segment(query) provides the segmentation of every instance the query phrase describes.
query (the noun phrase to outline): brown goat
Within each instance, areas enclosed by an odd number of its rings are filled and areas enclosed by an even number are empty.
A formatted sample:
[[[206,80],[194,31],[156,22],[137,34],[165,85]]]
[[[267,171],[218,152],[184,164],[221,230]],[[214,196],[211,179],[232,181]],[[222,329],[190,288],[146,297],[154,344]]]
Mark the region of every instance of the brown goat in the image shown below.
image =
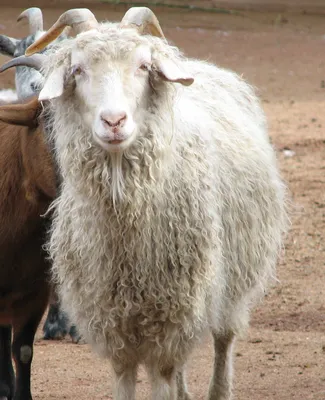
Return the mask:
[[[0,140],[0,302],[0,400],[31,400],[30,379],[34,335],[48,303],[50,288],[48,281],[49,264],[42,249],[46,232],[47,219],[40,216],[46,212],[51,201],[56,196],[56,178],[52,158],[46,144],[43,130],[38,121],[39,105],[36,97],[24,104],[0,106]],[[16,378],[13,370],[11,358],[12,354],[16,365]],[[13,340],[10,338],[13,330]]]

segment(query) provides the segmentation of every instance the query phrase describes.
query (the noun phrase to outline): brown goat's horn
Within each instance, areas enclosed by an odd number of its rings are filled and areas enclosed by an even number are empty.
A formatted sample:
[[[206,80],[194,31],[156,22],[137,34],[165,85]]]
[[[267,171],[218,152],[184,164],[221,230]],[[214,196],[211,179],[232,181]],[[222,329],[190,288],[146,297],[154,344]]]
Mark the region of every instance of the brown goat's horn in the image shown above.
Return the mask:
[[[34,54],[34,55],[30,57],[22,56],[15,58],[12,59],[0,67],[0,73],[4,72],[5,71],[10,68],[20,66],[25,66],[33,68],[37,70],[41,69],[45,60],[46,60],[46,56],[43,54]]]
[[[17,22],[22,21],[20,20],[27,19],[29,23],[29,25],[30,33],[33,34],[37,32],[38,31],[42,31],[43,29],[43,17],[41,9],[37,7],[31,7],[22,12],[17,19]]]
[[[127,11],[122,20],[120,24],[120,28],[133,28],[137,29],[139,33],[143,35],[147,34],[165,39],[165,37],[161,28],[158,20],[154,13],[150,9],[146,7],[132,7]]]
[[[93,13],[88,9],[72,9],[67,11],[62,14],[54,25],[38,40],[26,49],[25,55],[28,56],[40,51],[53,41],[62,33],[66,26],[71,26],[76,34],[92,29],[96,29],[98,27],[98,23]]]

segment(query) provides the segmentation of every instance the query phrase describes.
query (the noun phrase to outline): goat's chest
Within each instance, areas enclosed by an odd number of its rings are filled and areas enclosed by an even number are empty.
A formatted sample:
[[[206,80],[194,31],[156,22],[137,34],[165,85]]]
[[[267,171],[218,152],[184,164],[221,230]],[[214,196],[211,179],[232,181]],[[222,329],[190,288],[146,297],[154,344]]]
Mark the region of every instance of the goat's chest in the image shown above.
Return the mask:
[[[178,207],[167,201],[152,201],[137,209],[123,209],[124,213],[101,207],[100,214],[95,215],[83,204],[79,207],[71,207],[69,214],[62,218],[54,233],[55,244],[62,252],[55,252],[54,271],[62,283],[62,292],[67,304],[76,304],[76,308],[90,320],[109,324],[110,328],[122,333],[131,332],[141,337],[162,331],[165,324],[183,324],[186,319],[196,314],[200,314],[204,307],[207,291],[214,273],[213,250],[216,243],[212,217],[198,204],[190,203],[183,199],[183,206]],[[136,326],[137,333],[133,332]],[[78,304],[82,304],[81,310]]]

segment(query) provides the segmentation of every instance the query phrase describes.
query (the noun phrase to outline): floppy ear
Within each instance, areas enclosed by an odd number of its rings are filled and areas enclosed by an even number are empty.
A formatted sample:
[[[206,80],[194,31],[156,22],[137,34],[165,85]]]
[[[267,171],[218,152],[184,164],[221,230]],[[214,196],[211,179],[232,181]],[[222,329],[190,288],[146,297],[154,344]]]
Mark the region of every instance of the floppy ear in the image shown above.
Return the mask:
[[[194,78],[190,74],[185,71],[181,65],[165,57],[160,56],[154,60],[154,64],[160,76],[165,80],[171,82],[179,83],[185,86],[190,86],[194,82]]]
[[[62,65],[61,66],[54,70],[49,76],[46,80],[42,89],[38,96],[39,101],[50,100],[59,97],[63,94],[64,89],[65,77],[66,67]]]
[[[0,107],[0,120],[9,124],[17,125],[28,126],[32,127],[37,125],[37,118],[41,110],[41,107],[36,96],[32,100],[26,103],[21,103],[11,104],[5,105]]]
[[[17,46],[20,41],[20,40],[9,37],[5,35],[0,35],[0,52],[1,54],[13,57]]]

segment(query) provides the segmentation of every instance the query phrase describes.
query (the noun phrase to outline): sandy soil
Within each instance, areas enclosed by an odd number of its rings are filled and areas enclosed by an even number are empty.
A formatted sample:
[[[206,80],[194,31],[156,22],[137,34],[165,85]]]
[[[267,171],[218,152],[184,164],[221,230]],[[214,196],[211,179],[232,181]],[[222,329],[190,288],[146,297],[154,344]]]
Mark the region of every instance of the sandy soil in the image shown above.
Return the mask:
[[[325,400],[325,167],[325,25],[321,16],[262,13],[243,13],[239,16],[211,15],[202,13],[166,12],[161,9],[157,11],[166,35],[191,56],[208,59],[240,73],[258,88],[269,122],[271,138],[278,152],[281,168],[291,190],[294,206],[291,232],[286,244],[286,254],[278,269],[279,282],[253,314],[251,326],[246,337],[238,341],[235,352],[235,399],[240,400],[290,400]],[[96,400],[112,399],[112,382],[108,363],[93,355],[87,345],[74,345],[68,339],[61,342],[47,342],[37,339],[35,347],[32,386],[35,400],[65,399]],[[211,338],[207,338],[200,349],[195,351],[188,368],[189,385],[195,399],[205,399],[212,362]],[[26,26],[16,24],[15,20],[22,8],[2,8],[0,16],[0,32],[17,37],[27,34]],[[117,19],[126,8],[116,9],[102,5],[92,8],[98,19]],[[146,375],[140,370],[137,399],[149,399],[149,387]],[[55,2],[50,2],[51,9],[44,8],[46,28],[52,23],[64,9],[52,7]],[[0,75],[0,86],[13,87],[13,71]],[[0,57],[1,64],[6,58]]]

